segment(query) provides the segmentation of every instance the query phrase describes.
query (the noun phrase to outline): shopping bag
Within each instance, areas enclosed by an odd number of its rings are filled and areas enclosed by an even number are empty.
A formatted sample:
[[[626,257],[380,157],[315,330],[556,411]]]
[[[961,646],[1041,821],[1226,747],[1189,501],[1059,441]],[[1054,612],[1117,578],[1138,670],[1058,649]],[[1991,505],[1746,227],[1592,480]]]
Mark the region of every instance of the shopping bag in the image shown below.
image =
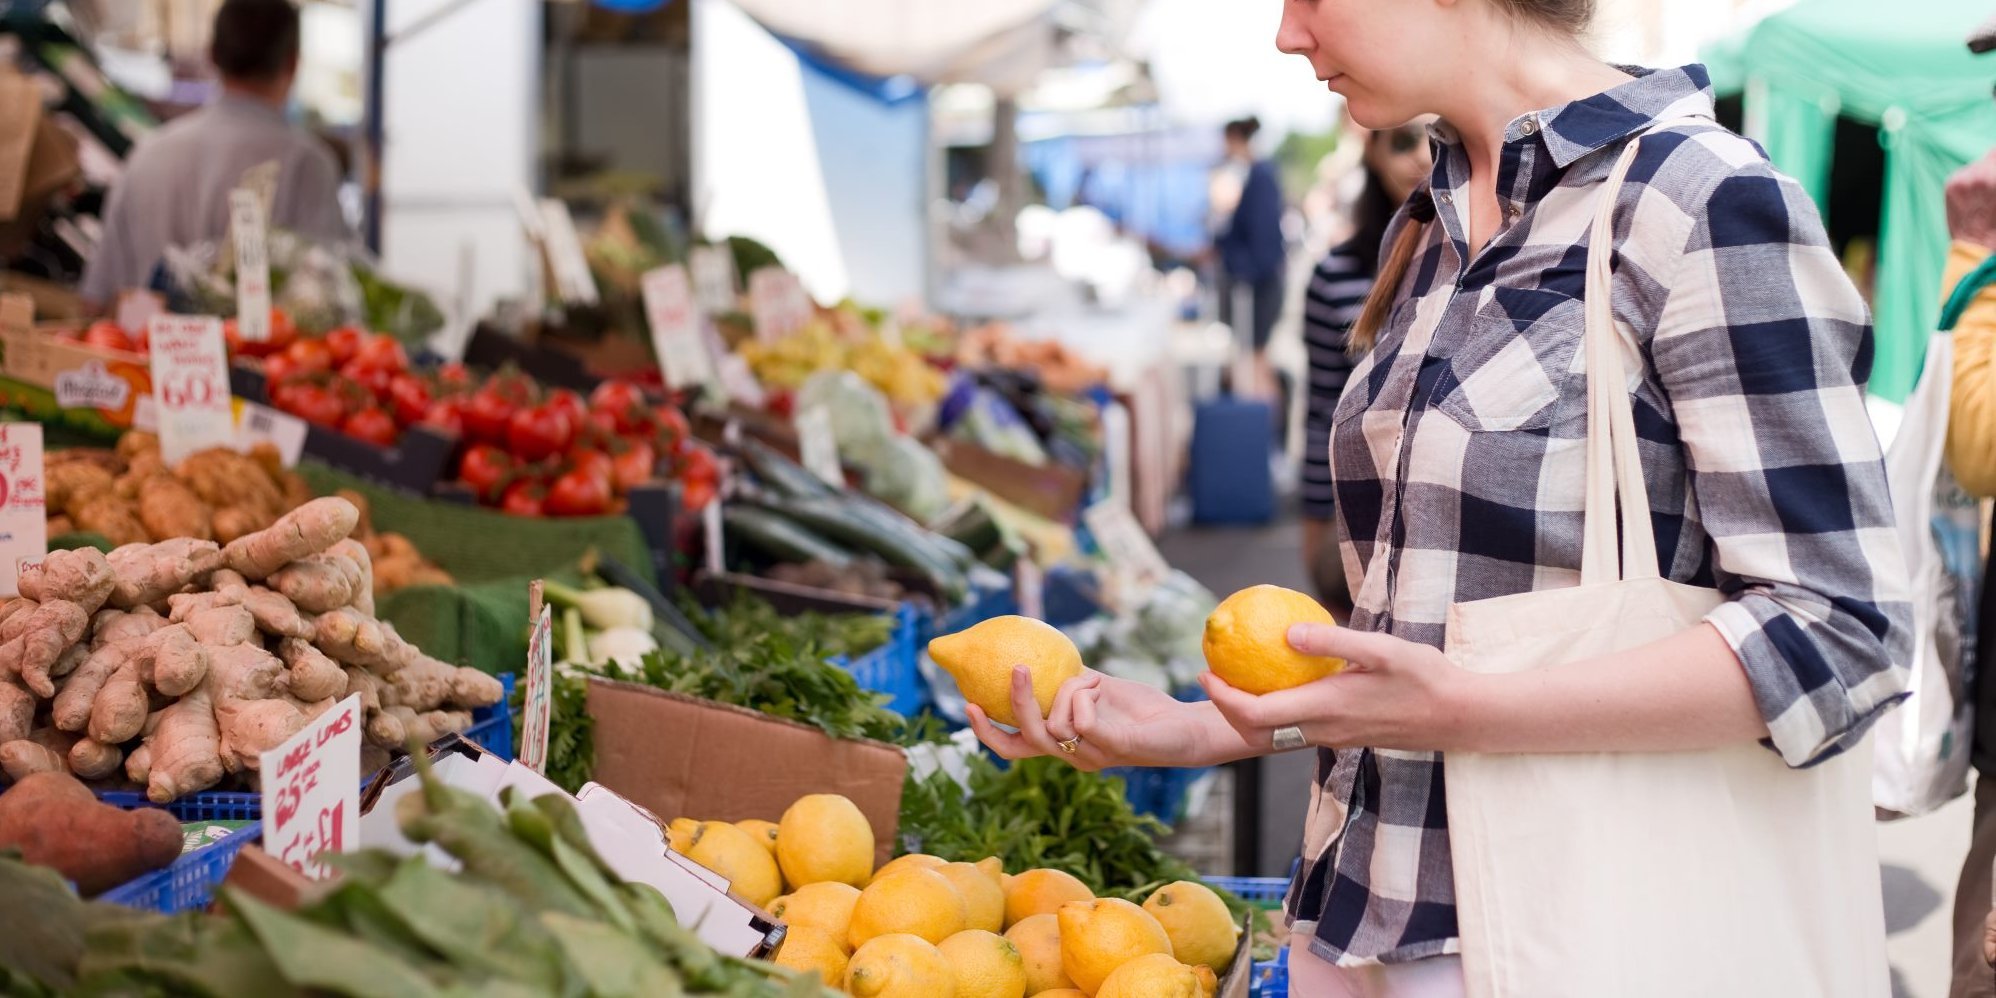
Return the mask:
[[[1903,420],[1886,453],[1886,468],[1894,500],[1896,524],[1911,583],[1914,640],[1908,685],[1913,696],[1898,709],[1887,713],[1874,730],[1873,800],[1881,816],[1889,819],[1928,813],[1967,791],[1973,741],[1975,653],[1978,587],[1981,568],[1979,504],[1958,484],[1944,459],[1953,375],[1952,336],[1943,330],[1930,339],[1921,376],[1904,409]]]
[[[1450,752],[1443,759],[1466,993],[1474,998],[1684,998],[1688,996],[1874,998],[1890,991],[1869,787],[1870,753],[1861,747],[1806,770],[1792,770],[1764,746],[1747,743],[1702,752],[1503,755]],[[1606,183],[1589,248],[1585,373],[1589,384],[1589,428],[1581,585],[1455,605],[1449,613],[1446,650],[1456,665],[1480,673],[1513,673],[1552,663],[1593,660],[1614,669],[1612,655],[1692,627],[1723,600],[1720,593],[1659,578],[1653,536],[1647,528],[1624,532],[1617,561],[1616,499],[1625,523],[1651,523],[1623,366],[1624,342],[1610,312],[1611,211],[1636,150],[1633,142]]]

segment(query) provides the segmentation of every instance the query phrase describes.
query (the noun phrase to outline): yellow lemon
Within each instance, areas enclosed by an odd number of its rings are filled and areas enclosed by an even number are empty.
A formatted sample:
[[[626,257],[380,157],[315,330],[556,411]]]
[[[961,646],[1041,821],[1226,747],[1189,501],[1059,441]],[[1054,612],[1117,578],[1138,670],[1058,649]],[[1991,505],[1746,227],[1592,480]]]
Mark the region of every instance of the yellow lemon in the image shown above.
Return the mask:
[[[847,946],[854,908],[860,895],[859,889],[843,883],[824,882],[802,886],[771,904],[769,913],[792,927],[807,926],[825,932]]]
[[[766,847],[774,857],[776,848],[776,840],[779,826],[773,822],[757,819],[748,819],[733,823]]]
[[[700,822],[690,818],[676,818],[669,823],[666,831],[669,848],[684,855],[690,851]]]
[[[1017,725],[1010,699],[1013,667],[1025,665],[1031,672],[1034,695],[1043,716],[1051,707],[1060,685],[1081,675],[1083,665],[1078,649],[1062,632],[1041,620],[1018,616],[1002,616],[987,620],[963,632],[934,638],[927,647],[936,664],[953,677],[966,698],[984,710],[994,720],[1009,725]]]
[[[1180,962],[1192,966],[1208,966],[1217,974],[1225,974],[1233,961],[1240,932],[1224,902],[1210,888],[1195,882],[1181,881],[1161,887],[1145,901],[1143,908],[1157,919],[1171,941],[1174,954]]]
[[[755,839],[732,824],[721,822],[704,822],[697,827],[686,857],[726,879],[732,891],[759,907],[768,904],[781,893],[782,882],[775,861]]]
[[[930,869],[906,869],[875,880],[861,892],[853,911],[848,941],[856,950],[875,937],[893,934],[912,934],[935,944],[965,929],[966,903],[947,878]]]
[[[1344,668],[1344,660],[1306,655],[1291,648],[1286,637],[1291,626],[1300,623],[1336,624],[1334,618],[1315,599],[1296,591],[1272,585],[1257,585],[1231,595],[1209,617],[1204,627],[1203,648],[1209,669],[1232,686],[1249,693],[1264,694],[1301,685],[1334,674]]]
[[[822,794],[802,797],[786,810],[779,825],[775,856],[788,883],[799,886],[830,881],[862,886],[869,880],[875,848],[874,834],[868,819],[850,800],[840,795]]]
[[[1002,888],[1007,875],[1004,871],[1002,861],[994,856],[977,861],[974,865],[993,879]]]
[[[1062,906],[1071,902],[1092,900],[1094,896],[1091,890],[1076,878],[1062,871],[1046,869],[1035,869],[1007,878],[1004,884],[1006,926],[1010,927],[1034,915],[1057,912]]]
[[[1065,904],[1058,912],[1063,966],[1078,988],[1094,995],[1113,971],[1136,958],[1151,954],[1171,955],[1171,941],[1157,920],[1138,906],[1125,900],[1111,898]]]
[[[848,962],[844,985],[847,993],[858,998],[948,998],[954,992],[954,976],[947,961],[931,942],[911,934],[887,934],[871,940],[857,950]]]
[[[1095,998],[1202,998],[1208,992],[1194,969],[1183,964],[1169,954],[1154,953],[1126,962],[1109,974],[1095,994]]]
[[[1004,930],[1005,906],[1005,894],[999,882],[978,866],[967,863],[950,863],[933,869],[951,882],[966,902],[966,924],[969,929],[980,929],[995,933]]]
[[[973,929],[958,933],[943,941],[938,947],[953,972],[956,986],[954,998],[1025,998],[1027,982],[1022,957],[1013,944],[993,932]]]
[[[1028,995],[1038,995],[1072,988],[1073,983],[1064,970],[1060,945],[1060,932],[1057,915],[1049,913],[1023,919],[1006,931],[1005,938],[1012,943],[1021,955],[1025,970]]]
[[[1031,998],[1089,998],[1085,993],[1077,989],[1069,987],[1067,988],[1059,988],[1033,993]]]
[[[878,879],[891,873],[910,868],[939,868],[947,862],[939,857],[925,854],[907,854],[889,861],[872,874],[873,879]]]
[[[782,945],[772,961],[779,966],[802,972],[816,971],[825,985],[834,987],[844,984],[848,962],[848,955],[842,943],[829,934],[810,926],[791,926]]]

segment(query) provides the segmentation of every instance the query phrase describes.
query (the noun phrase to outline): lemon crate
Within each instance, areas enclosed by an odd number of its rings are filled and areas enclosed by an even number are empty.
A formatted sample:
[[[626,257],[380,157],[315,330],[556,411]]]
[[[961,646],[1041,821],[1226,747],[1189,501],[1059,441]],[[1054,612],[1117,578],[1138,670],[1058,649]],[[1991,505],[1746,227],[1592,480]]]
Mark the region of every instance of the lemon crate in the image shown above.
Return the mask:
[[[1270,911],[1280,910],[1291,882],[1288,878],[1248,877],[1206,877],[1205,882],[1214,888],[1230,892],[1253,906]],[[1259,998],[1288,998],[1288,948],[1284,947],[1273,960],[1256,962],[1250,984],[1250,994]]]
[[[243,847],[261,838],[261,796],[257,793],[205,791],[163,805],[180,822],[239,820],[253,823],[201,848],[183,855],[167,867],[142,876],[101,895],[98,900],[170,914],[207,907]],[[499,704],[474,711],[474,724],[462,734],[505,761],[513,758],[512,722],[508,706],[515,681],[511,673],[499,676],[507,695]],[[153,806],[141,792],[111,791],[97,794],[103,802],[127,809]]]
[[[916,605],[904,602],[897,608],[892,632],[886,643],[857,656],[836,656],[830,661],[852,674],[863,689],[892,696],[889,708],[905,716],[915,716],[931,701],[928,688],[920,673],[919,662],[923,645],[923,614]]]

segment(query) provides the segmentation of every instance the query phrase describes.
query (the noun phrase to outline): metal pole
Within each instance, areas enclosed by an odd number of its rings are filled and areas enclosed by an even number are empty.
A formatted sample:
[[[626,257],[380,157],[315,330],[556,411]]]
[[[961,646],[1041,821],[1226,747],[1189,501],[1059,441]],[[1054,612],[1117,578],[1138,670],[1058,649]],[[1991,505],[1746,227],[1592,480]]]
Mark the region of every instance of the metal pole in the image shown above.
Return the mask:
[[[388,0],[372,0],[367,43],[367,84],[365,98],[365,137],[363,187],[364,203],[364,240],[369,251],[377,255],[381,252],[382,179],[384,151],[384,82],[387,45],[386,22]]]

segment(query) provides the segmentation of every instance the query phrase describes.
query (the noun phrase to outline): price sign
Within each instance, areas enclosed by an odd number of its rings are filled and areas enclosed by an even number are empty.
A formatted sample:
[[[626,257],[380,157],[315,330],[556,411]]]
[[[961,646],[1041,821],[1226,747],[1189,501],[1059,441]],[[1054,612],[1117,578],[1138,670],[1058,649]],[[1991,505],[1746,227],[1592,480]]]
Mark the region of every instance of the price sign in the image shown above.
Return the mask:
[[[17,580],[22,567],[40,562],[47,554],[46,516],[43,473],[43,426],[35,423],[0,424],[0,595],[18,595]]]
[[[765,267],[752,274],[750,280],[750,296],[757,338],[765,342],[774,341],[797,331],[810,321],[813,311],[808,295],[795,275],[779,267]]]
[[[273,856],[311,879],[322,879],[332,871],[320,858],[354,849],[358,840],[362,711],[360,695],[354,694],[320,716],[281,746],[261,754],[263,847]]]
[[[150,325],[150,358],[154,412],[164,460],[171,466],[197,451],[212,447],[232,445],[235,433],[221,323],[213,317],[155,315]]]
[[[266,342],[271,337],[271,287],[264,202],[255,190],[239,186],[230,193],[231,226],[236,254],[237,321],[239,334],[245,341]]]
[[[519,762],[538,773],[545,773],[551,713],[552,677],[551,608],[543,604],[530,634]]]
[[[676,263],[647,272],[642,281],[642,293],[655,351],[669,387],[676,389],[715,381],[715,370],[702,335],[686,269]]]
[[[710,313],[734,312],[738,307],[737,281],[732,254],[723,246],[701,246],[692,248],[689,258],[695,297],[700,307]]]
[[[1091,506],[1083,512],[1084,524],[1119,578],[1127,585],[1129,599],[1138,600],[1170,576],[1171,568],[1126,504],[1111,498]]]
[[[545,248],[560,298],[565,302],[593,305],[600,303],[599,294],[572,217],[564,201],[550,198],[538,202]]]
[[[308,427],[305,422],[291,415],[257,403],[236,400],[236,448],[246,452],[259,443],[269,443],[276,448],[284,467],[295,467],[302,454]]]
[[[832,420],[828,408],[821,405],[804,409],[795,414],[794,425],[798,435],[801,460],[804,466],[819,478],[836,487],[843,488],[845,481]]]
[[[704,545],[705,549],[704,558],[707,571],[713,575],[719,575],[725,571],[723,560],[724,545],[723,522],[721,512],[721,502],[717,499],[710,501],[701,511]]]

